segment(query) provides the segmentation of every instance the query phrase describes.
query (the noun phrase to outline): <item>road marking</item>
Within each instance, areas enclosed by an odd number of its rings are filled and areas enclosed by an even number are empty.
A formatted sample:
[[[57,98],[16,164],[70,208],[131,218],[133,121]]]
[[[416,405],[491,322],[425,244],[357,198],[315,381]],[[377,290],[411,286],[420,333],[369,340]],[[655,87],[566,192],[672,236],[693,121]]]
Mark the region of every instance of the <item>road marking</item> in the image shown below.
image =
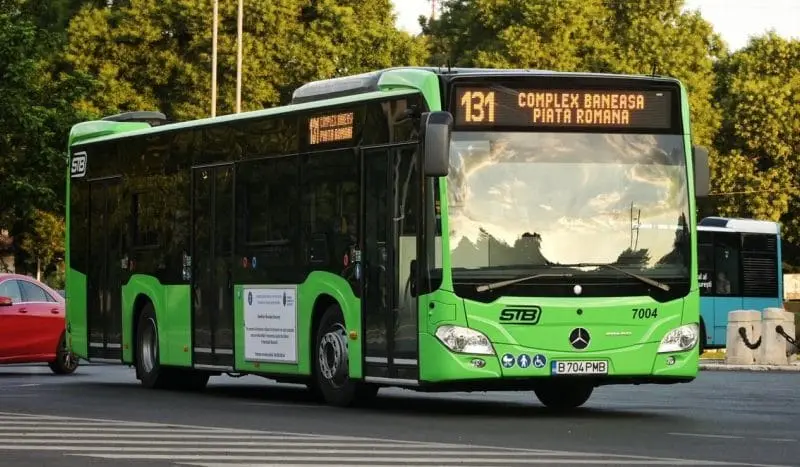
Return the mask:
[[[798,441],[797,439],[779,438],[765,438],[761,437],[763,438],[756,438],[759,440],[771,442],[789,442],[793,443]]]
[[[744,437],[735,435],[714,434],[694,433],[690,433],[670,432],[669,435],[677,436],[696,437],[710,438],[733,439],[744,439]]]
[[[428,465],[480,465],[485,466],[558,464],[585,465],[742,465],[755,466],[759,464],[734,463],[657,457],[485,446],[464,444],[424,442],[286,432],[233,429],[229,428],[85,418],[0,412],[0,451],[17,451],[56,452],[69,456],[99,459],[167,461],[175,465],[202,467],[286,466],[306,464],[323,465],[367,465],[371,466]]]
[[[776,442],[797,442],[797,439],[783,438],[757,437],[747,437],[739,435],[714,434],[700,433],[689,433],[671,432],[667,435],[691,437],[706,438],[731,439],[739,440],[746,439],[753,439],[761,441]]]
[[[425,464],[438,466],[443,461],[454,461],[460,464],[498,465],[519,464],[592,464],[606,465],[610,462],[614,464],[633,465],[730,465],[722,463],[699,461],[678,461],[667,459],[660,460],[624,459],[558,459],[522,458],[516,459],[488,457],[462,457],[463,453],[452,456],[444,456],[431,452],[431,457],[384,457],[366,454],[362,456],[353,457],[339,456],[330,459],[338,462],[342,462],[374,465],[374,462],[383,462],[393,465]],[[235,456],[225,455],[211,456],[189,455],[154,455],[118,454],[100,455],[88,454],[84,457],[135,460],[151,460],[196,461],[192,462],[180,462],[181,464],[206,467],[210,464],[195,462],[206,460],[247,461],[247,465],[252,466],[254,462],[280,462],[282,466],[286,462],[307,462],[320,463],[321,459],[316,456]],[[242,464],[225,463],[227,467],[241,467]]]

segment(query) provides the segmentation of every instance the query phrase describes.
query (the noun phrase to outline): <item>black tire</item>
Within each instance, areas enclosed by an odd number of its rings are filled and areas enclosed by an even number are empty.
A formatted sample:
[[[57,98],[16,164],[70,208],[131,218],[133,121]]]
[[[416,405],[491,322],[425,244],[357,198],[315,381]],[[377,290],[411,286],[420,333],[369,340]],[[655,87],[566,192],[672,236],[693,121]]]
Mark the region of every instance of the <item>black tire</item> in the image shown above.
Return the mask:
[[[540,402],[548,408],[556,410],[569,410],[577,408],[581,406],[587,402],[593,392],[594,388],[592,385],[576,381],[574,382],[547,382],[534,389],[536,395]]]
[[[348,357],[348,340],[342,312],[338,305],[331,305],[324,313],[315,334],[314,347],[312,354],[312,364],[314,381],[311,388],[312,393],[320,395],[325,402],[335,406],[344,407],[359,404],[372,399],[378,392],[378,386],[351,380],[349,376]]]
[[[169,371],[161,367],[159,362],[158,327],[152,303],[147,303],[141,313],[137,325],[136,358],[135,356],[136,374],[145,388],[152,389],[164,389],[172,386],[172,379]]]
[[[137,377],[144,387],[151,389],[166,389],[196,391],[204,389],[208,382],[210,374],[186,368],[168,368],[160,365],[160,353],[158,343],[158,327],[152,303],[148,303],[141,313],[137,326],[136,356],[135,360]]]
[[[67,375],[75,372],[79,365],[78,357],[73,354],[68,348],[66,342],[66,335],[62,334],[60,338],[55,361],[49,363],[48,365],[52,372],[58,375]]]

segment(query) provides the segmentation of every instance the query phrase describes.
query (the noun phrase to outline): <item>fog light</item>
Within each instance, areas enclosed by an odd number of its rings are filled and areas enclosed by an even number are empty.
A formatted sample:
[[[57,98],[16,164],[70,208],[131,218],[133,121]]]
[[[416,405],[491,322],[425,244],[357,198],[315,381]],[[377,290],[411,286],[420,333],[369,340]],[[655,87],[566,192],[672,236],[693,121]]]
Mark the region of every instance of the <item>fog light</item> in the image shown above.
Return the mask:
[[[674,364],[676,360],[674,356],[671,356],[667,358],[667,365],[672,365]]]
[[[471,362],[474,367],[478,368],[482,368],[484,367],[486,363],[483,359],[476,358],[471,360]]]

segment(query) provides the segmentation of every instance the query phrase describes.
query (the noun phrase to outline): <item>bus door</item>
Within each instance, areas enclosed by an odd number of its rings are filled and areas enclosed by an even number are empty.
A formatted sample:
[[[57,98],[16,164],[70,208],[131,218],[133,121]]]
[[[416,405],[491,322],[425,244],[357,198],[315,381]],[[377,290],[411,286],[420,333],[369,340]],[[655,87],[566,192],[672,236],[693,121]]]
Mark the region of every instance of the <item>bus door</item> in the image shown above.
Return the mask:
[[[199,367],[226,369],[234,366],[233,350],[233,302],[232,263],[234,228],[234,172],[232,163],[218,166],[193,168],[192,196],[193,208],[191,261],[192,265],[191,285],[192,323],[192,349],[194,366]]]
[[[712,280],[714,300],[714,312],[713,341],[722,345],[726,345],[728,314],[732,311],[745,309],[742,296],[742,280],[740,255],[741,247],[741,235],[737,232],[715,232],[713,236],[714,240],[714,271]],[[711,332],[707,325],[707,333]]]
[[[121,202],[121,178],[115,177],[90,182],[88,243],[87,302],[88,355],[90,359],[122,361],[122,343],[121,298],[123,250],[123,223],[118,220],[127,218],[122,209],[128,210]]]
[[[416,158],[416,145],[402,148],[367,150],[363,156],[363,211],[362,236],[363,254],[362,301],[365,336],[365,376],[416,381],[418,377],[418,335],[417,300],[413,293],[414,281],[411,272],[412,260],[416,260],[417,242],[416,238],[418,202],[420,189]]]

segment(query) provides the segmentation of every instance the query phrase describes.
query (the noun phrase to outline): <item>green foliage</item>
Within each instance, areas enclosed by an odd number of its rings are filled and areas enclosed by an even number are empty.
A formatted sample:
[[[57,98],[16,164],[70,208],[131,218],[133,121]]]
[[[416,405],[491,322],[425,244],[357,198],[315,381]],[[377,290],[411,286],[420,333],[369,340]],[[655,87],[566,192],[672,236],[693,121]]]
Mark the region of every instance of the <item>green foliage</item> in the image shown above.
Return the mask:
[[[27,17],[17,2],[0,2],[0,77],[0,109],[0,153],[2,160],[0,167],[0,225],[13,226],[38,206],[58,210],[63,204],[63,177],[66,166],[64,157],[66,136],[69,127],[77,118],[71,108],[71,100],[86,89],[86,79],[64,74],[59,80],[54,80],[48,53],[56,46],[57,40],[51,33],[38,27]],[[12,227],[12,235],[18,234]]]
[[[28,227],[19,242],[19,247],[33,259],[38,274],[63,258],[64,250],[65,226],[63,217],[40,209],[35,209],[28,220]]]
[[[70,23],[67,60],[77,70],[96,76],[101,83],[98,92],[85,95],[77,104],[79,109],[100,115],[132,110],[159,109],[176,121],[209,116],[211,111],[212,19],[212,3],[205,0],[132,0],[128,3],[111,7],[85,6]],[[249,0],[244,3],[243,37],[242,110],[260,109],[288,101],[292,90],[305,81],[354,73],[392,65],[421,64],[425,58],[425,43],[393,28],[390,0],[357,1],[353,0]],[[237,1],[219,2],[218,59],[218,115],[235,111]]]
[[[721,104],[724,121],[716,141],[716,149],[720,155],[715,162],[713,176],[720,211],[725,214],[767,219],[784,223],[784,236],[789,242],[797,244],[800,239],[800,169],[800,40],[787,41],[771,32],[752,39],[747,47],[732,54],[719,64],[716,97]]]

